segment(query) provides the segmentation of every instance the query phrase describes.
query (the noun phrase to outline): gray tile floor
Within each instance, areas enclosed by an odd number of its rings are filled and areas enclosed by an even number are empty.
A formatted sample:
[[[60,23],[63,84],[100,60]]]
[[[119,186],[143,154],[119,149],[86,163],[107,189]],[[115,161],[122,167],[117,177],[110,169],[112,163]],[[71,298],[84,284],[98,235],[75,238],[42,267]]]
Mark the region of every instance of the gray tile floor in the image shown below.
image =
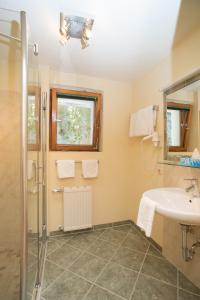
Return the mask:
[[[200,300],[200,290],[190,282],[172,265],[166,260],[155,246],[150,244],[136,228],[130,224],[110,228],[72,235],[52,237],[48,242],[42,293],[42,297],[46,300],[118,300],[122,299],[137,300]]]

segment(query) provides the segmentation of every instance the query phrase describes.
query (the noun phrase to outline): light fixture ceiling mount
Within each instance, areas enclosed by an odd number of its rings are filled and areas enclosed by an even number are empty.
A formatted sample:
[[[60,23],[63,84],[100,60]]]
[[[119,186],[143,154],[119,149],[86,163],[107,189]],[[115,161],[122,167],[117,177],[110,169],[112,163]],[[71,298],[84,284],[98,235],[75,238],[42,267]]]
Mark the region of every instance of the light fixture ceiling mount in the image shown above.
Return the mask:
[[[81,17],[79,16],[66,16],[65,17],[63,13],[60,13],[60,31],[61,37],[60,41],[62,45],[65,45],[67,41],[71,38],[75,38],[80,39],[82,49],[88,48],[89,44],[88,42],[91,36],[92,26],[93,28],[94,19]]]

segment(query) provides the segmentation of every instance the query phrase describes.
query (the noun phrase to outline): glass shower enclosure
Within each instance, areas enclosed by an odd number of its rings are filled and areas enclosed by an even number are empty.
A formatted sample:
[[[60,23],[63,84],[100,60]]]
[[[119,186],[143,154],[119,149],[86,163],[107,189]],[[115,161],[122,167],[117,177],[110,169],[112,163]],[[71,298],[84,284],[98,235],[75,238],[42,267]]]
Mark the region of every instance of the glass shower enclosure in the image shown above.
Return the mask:
[[[23,299],[35,299],[39,297],[45,248],[46,230],[46,178],[45,174],[46,148],[45,142],[46,106],[46,95],[41,92],[37,57],[38,53],[37,44],[30,43],[31,31],[28,35],[26,12],[15,11],[11,9],[0,8],[0,123],[0,155],[1,159],[0,166],[0,279],[0,299],[12,300]]]

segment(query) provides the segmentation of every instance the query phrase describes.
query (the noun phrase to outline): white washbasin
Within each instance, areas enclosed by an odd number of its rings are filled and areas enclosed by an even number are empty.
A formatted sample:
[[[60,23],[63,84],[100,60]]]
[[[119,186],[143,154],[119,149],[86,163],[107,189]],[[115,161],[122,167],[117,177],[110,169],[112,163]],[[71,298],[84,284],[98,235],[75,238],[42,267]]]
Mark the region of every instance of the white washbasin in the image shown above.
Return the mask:
[[[157,203],[156,208],[156,212],[167,217],[180,221],[180,223],[189,224],[200,224],[200,197],[193,197],[183,189],[179,188],[158,188],[156,189],[149,190],[144,193],[144,196],[146,196]]]

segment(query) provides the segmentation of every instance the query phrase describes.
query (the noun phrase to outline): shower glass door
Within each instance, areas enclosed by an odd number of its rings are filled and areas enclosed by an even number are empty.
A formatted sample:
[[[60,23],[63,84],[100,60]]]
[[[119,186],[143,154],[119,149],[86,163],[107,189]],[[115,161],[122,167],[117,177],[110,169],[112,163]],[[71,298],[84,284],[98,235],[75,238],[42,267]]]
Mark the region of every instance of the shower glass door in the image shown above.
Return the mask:
[[[39,292],[42,278],[42,271],[44,260],[44,254],[46,238],[46,157],[46,95],[42,92],[41,88],[39,72],[39,64],[38,62],[39,54],[35,51],[37,47],[32,47],[33,45],[29,48],[28,71],[28,88],[27,111],[27,162],[28,168],[27,179],[28,193],[27,197],[28,205],[28,273],[27,296],[35,298]],[[31,31],[30,33],[30,43],[31,41]]]
[[[41,245],[41,213],[42,193],[40,173],[41,161],[41,140],[40,131],[41,124],[40,115],[41,95],[39,82],[38,63],[38,57],[34,55],[33,47],[30,46],[28,56],[28,87],[27,110],[27,186],[28,194],[27,192],[28,215],[28,270],[27,274],[28,278],[27,283],[27,296],[34,296],[36,289],[40,282],[39,273],[39,261]]]
[[[20,253],[22,234],[21,226],[22,214],[22,203],[20,185],[21,187],[21,173],[20,169],[21,151],[21,101],[22,97],[21,84],[21,58],[22,50],[20,40],[21,31],[20,20],[20,13],[10,10],[0,9],[0,155],[1,159],[0,168],[0,299],[13,300],[20,300]]]
[[[46,153],[46,132],[45,121],[46,117],[45,104],[45,94],[42,99],[39,76],[38,58],[35,54],[30,32],[30,41],[28,41],[26,13],[0,8],[0,155],[1,159],[0,170],[0,299],[11,300],[18,300],[35,299],[38,294],[41,280],[46,234],[46,171],[45,161]]]

